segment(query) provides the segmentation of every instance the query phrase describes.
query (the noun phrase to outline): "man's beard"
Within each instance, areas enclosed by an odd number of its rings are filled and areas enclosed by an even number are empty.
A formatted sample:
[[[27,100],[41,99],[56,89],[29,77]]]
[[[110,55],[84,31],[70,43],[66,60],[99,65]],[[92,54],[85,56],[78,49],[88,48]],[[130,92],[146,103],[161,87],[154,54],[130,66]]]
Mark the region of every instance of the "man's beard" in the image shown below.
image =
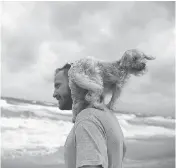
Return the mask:
[[[72,110],[72,99],[70,95],[66,95],[68,96],[65,96],[61,106],[59,106],[59,109],[62,110]]]

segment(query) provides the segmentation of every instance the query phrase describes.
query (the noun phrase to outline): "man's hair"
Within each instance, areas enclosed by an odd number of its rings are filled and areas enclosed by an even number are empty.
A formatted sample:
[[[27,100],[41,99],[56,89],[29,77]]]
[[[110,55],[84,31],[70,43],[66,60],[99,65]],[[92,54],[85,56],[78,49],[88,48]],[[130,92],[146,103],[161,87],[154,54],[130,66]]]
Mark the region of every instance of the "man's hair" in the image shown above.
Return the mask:
[[[55,77],[57,73],[63,70],[64,72],[64,76],[65,74],[68,78],[68,71],[70,68],[72,64],[73,63],[67,63],[61,68],[57,68],[55,71]]]

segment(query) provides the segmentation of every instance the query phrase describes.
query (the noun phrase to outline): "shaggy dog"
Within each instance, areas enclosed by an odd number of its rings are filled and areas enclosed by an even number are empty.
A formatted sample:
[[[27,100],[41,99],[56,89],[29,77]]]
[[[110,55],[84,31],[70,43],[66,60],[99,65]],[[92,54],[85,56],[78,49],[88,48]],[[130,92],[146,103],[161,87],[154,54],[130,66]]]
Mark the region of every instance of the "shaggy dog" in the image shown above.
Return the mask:
[[[99,60],[89,57],[81,59],[73,63],[68,73],[69,79],[69,86],[71,90],[71,94],[73,101],[72,109],[73,111],[73,123],[76,116],[85,106],[85,102],[92,107],[104,110],[106,107],[113,111],[113,107],[120,95],[122,88],[129,78],[131,74],[136,76],[143,75],[146,70],[146,60],[151,60],[156,59],[152,57],[147,55],[140,51],[135,49],[132,49],[125,52],[120,60],[112,62],[108,62]],[[104,91],[105,87],[112,91],[112,97],[107,107],[104,103]]]

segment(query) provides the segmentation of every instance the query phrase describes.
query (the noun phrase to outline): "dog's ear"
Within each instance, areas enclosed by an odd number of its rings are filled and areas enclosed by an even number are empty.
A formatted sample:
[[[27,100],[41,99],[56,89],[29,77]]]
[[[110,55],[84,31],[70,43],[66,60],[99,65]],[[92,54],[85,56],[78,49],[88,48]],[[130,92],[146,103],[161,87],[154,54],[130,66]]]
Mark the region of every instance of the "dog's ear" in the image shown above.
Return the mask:
[[[123,62],[121,58],[119,66],[122,67],[123,66]]]
[[[150,56],[149,56],[144,54],[144,58],[148,60],[153,60],[157,58]]]
[[[120,60],[120,65],[119,63],[120,67],[124,67],[127,60],[127,58],[125,54],[124,54]]]

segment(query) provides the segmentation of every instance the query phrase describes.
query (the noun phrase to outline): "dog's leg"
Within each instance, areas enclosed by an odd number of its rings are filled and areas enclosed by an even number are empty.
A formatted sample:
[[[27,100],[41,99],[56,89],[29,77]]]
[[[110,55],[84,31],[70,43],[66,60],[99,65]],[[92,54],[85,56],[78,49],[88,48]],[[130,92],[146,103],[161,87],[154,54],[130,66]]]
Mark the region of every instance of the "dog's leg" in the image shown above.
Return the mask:
[[[92,106],[93,107],[94,107],[101,110],[105,110],[107,108],[105,104],[104,103],[104,98],[102,94],[100,96],[100,93],[94,92],[88,92],[85,97],[85,98]]]
[[[75,84],[84,89],[88,90],[88,92],[85,97],[85,98],[88,102],[95,101],[99,98],[100,100],[100,97],[103,93],[103,84],[101,83],[101,79],[97,79],[98,77],[94,79],[96,80],[90,79],[91,78],[87,75],[83,74],[75,74],[74,79],[73,77]]]
[[[103,92],[103,83],[101,83],[101,79],[98,79],[98,75],[95,79],[95,81],[88,76],[89,75],[83,74],[75,74],[74,78],[73,78],[75,83],[80,87],[84,89],[88,90],[88,92],[85,97],[86,100],[91,104],[92,104],[92,106],[99,109],[104,110],[106,106],[105,107],[104,103],[100,102]]]
[[[90,78],[88,75],[82,74],[75,74],[73,80],[74,78],[74,81],[78,86],[82,88],[90,91],[95,92],[98,90],[101,90],[102,92],[103,88],[102,85],[95,81],[91,79]]]
[[[114,110],[114,105],[117,101],[117,100],[119,97],[121,93],[121,86],[120,88],[119,84],[115,84],[112,90],[112,97],[108,105],[107,106],[109,109]]]

